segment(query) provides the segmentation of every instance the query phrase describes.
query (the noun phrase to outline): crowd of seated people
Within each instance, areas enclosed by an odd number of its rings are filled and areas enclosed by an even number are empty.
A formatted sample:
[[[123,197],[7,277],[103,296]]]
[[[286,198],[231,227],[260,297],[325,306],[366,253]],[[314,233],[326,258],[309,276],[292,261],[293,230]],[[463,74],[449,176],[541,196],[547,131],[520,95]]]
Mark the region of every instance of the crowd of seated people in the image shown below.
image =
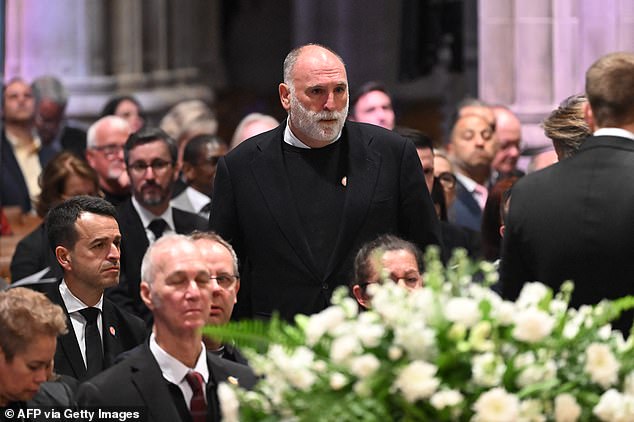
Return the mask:
[[[298,313],[315,313],[329,305],[329,294],[339,285],[346,284],[362,308],[372,307],[371,285],[386,277],[407,289],[425,288],[422,253],[428,245],[440,246],[445,261],[458,246],[475,258],[500,263],[501,284],[495,287],[507,298],[514,299],[525,281],[540,280],[556,288],[569,276],[578,280],[580,288],[573,296],[574,306],[633,293],[626,283],[632,239],[625,210],[634,208],[622,191],[634,170],[622,154],[634,154],[634,107],[619,93],[634,91],[634,80],[613,77],[623,69],[634,75],[634,56],[627,53],[607,55],[589,69],[585,95],[570,96],[542,122],[545,134],[552,139],[560,163],[526,175],[517,166],[522,134],[520,119],[510,108],[468,98],[457,104],[447,140],[433,140],[421,131],[397,125],[391,96],[382,83],[365,84],[349,104],[345,64],[333,50],[312,43],[289,52],[278,94],[289,117],[281,122],[263,115],[250,115],[237,127],[233,146],[218,137],[216,114],[203,102],[184,100],[167,113],[158,128],[149,122],[138,100],[130,95],[113,97],[80,141],[73,141],[64,112],[69,95],[54,77],[40,77],[31,85],[18,78],[5,84],[0,207],[16,206],[24,213],[36,213],[43,222],[18,242],[11,264],[8,290],[0,293],[0,406],[20,408],[33,405],[142,406],[150,421],[218,419],[221,415],[214,387],[230,377],[249,389],[258,380],[235,345],[201,335],[204,324],[225,324],[232,318],[269,318],[275,311],[289,321]],[[594,288],[599,271],[611,273],[616,284],[603,292]],[[616,323],[625,333],[633,318],[630,312]],[[615,202],[608,212],[602,207],[609,192]],[[579,214],[562,212],[577,206]]]

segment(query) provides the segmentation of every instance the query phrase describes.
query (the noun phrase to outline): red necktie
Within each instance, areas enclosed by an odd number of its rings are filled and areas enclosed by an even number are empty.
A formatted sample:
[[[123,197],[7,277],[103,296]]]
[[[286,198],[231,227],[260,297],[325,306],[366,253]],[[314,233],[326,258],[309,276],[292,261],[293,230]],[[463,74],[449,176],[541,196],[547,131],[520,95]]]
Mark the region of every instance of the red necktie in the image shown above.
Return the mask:
[[[186,373],[186,380],[194,393],[190,402],[190,411],[193,422],[205,422],[207,413],[207,404],[206,404],[203,390],[204,382],[201,374],[194,371]]]

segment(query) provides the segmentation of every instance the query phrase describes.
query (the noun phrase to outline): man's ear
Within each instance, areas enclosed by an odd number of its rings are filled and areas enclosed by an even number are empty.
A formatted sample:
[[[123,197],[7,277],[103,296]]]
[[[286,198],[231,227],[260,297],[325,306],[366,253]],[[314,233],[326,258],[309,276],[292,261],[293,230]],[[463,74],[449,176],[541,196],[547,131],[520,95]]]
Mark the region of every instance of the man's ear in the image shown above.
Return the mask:
[[[194,166],[187,162],[183,162],[181,171],[188,183],[195,178],[194,177],[194,170],[195,172]]]
[[[153,311],[154,309],[154,303],[152,302],[151,295],[151,289],[149,285],[146,281],[142,281],[140,284],[140,295],[142,300],[149,310]]]
[[[72,268],[72,260],[70,252],[66,247],[59,245],[54,250],[56,258],[61,267],[66,271],[70,271]]]
[[[353,294],[360,305],[367,309],[370,307],[370,301],[369,297],[365,294],[362,288],[357,284],[355,285],[354,285],[352,290]]]
[[[597,129],[596,124],[592,110],[589,103],[585,102],[583,105],[584,119],[588,125],[589,128],[591,133],[592,133]]]
[[[280,100],[283,107],[286,111],[290,110],[290,87],[284,83],[280,83],[279,88],[279,90]]]

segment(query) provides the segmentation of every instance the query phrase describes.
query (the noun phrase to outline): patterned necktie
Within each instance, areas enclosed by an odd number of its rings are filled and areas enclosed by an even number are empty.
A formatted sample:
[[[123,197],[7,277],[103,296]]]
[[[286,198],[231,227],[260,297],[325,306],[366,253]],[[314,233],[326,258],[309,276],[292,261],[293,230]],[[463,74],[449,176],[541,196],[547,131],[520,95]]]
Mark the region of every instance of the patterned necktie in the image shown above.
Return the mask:
[[[192,371],[187,373],[185,378],[194,393],[190,402],[190,411],[193,422],[205,422],[207,413],[207,405],[205,401],[203,390],[204,382],[201,374],[194,371]]]
[[[154,240],[158,240],[163,234],[167,226],[167,225],[166,221],[161,218],[153,220],[152,220],[148,226],[148,229],[154,234],[155,238]]]
[[[98,374],[103,370],[103,352],[101,338],[98,328],[97,319],[100,312],[98,308],[90,307],[80,310],[79,313],[86,319],[85,334],[86,365],[87,377],[89,378]]]

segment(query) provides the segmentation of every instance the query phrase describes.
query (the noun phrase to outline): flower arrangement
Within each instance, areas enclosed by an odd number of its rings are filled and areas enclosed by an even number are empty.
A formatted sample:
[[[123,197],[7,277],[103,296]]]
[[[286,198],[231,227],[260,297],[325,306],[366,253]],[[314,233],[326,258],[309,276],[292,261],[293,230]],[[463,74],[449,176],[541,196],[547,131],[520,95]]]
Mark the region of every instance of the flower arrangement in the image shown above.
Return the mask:
[[[334,293],[331,307],[313,316],[297,316],[294,326],[274,318],[270,321],[240,321],[220,327],[206,327],[206,334],[225,339],[233,338],[250,360],[252,367],[263,378],[252,392],[222,383],[218,389],[224,420],[229,421],[488,421],[546,421],[567,422],[592,420],[611,421],[634,421],[634,334],[626,342],[620,332],[611,330],[609,323],[623,311],[634,307],[634,296],[573,310],[567,307],[573,286],[568,282],[555,294],[541,283],[527,283],[516,302],[504,301],[489,286],[497,280],[497,273],[489,263],[470,263],[463,251],[457,252],[445,268],[439,260],[436,249],[429,249],[426,258],[425,288],[410,292],[389,282],[371,285],[372,309],[360,313],[356,302],[343,287]],[[472,281],[476,272],[483,281]]]

